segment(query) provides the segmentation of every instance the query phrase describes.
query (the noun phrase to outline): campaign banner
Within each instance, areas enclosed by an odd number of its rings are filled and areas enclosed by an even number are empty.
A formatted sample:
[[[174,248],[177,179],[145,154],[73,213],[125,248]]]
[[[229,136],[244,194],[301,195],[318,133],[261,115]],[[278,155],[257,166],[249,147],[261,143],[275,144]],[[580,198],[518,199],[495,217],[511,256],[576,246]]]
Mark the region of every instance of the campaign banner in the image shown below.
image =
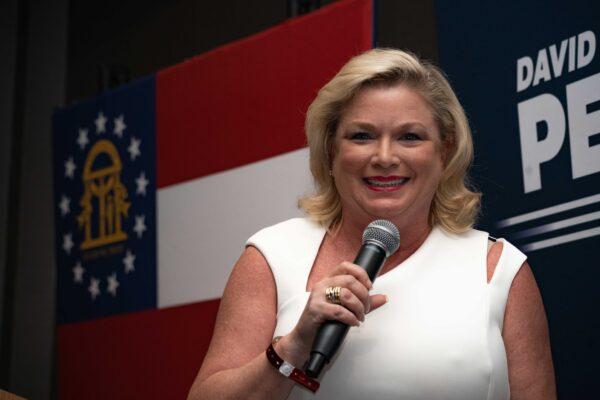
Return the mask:
[[[597,392],[595,360],[600,356],[600,315],[596,309],[600,299],[595,283],[600,277],[600,256],[597,251],[600,246],[600,48],[600,3],[593,1],[528,1],[501,3],[470,1],[457,2],[437,0],[436,7],[441,66],[448,75],[468,115],[474,132],[475,158],[472,174],[474,183],[483,192],[483,207],[479,227],[496,236],[505,237],[526,253],[542,294],[548,317],[559,398],[589,398]]]
[[[303,126],[306,109],[320,88],[352,57],[372,47],[373,35],[371,0],[352,0],[339,2],[204,54],[117,89],[57,111],[54,117],[54,167],[57,279],[57,369],[59,399],[80,399],[185,398],[210,342],[220,298],[231,269],[243,251],[246,239],[264,227],[301,214],[296,200],[313,189]]]

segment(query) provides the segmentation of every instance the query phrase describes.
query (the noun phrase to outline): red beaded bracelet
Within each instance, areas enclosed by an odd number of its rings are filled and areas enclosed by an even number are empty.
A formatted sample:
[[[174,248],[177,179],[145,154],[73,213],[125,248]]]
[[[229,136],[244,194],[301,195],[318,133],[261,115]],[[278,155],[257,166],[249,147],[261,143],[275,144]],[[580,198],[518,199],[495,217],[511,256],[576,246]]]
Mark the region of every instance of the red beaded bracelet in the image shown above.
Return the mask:
[[[276,352],[273,346],[282,337],[280,336],[274,338],[272,342],[266,350],[266,356],[270,363],[283,375],[291,379],[305,387],[314,393],[319,389],[320,383],[313,379],[308,377],[304,372],[281,358]]]

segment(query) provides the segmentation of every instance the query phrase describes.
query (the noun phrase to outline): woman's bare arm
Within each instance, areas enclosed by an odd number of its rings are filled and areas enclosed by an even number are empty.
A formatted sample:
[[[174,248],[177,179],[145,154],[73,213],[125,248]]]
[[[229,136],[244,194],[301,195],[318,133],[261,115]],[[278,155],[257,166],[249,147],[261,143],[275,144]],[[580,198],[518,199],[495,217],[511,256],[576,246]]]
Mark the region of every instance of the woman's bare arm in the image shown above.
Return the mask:
[[[505,313],[503,335],[507,354],[511,395],[511,399],[515,400],[532,399],[556,399],[556,388],[547,321],[545,312],[540,293],[529,265],[525,262],[515,277],[510,290]]]
[[[556,390],[547,321],[540,293],[529,265],[525,262],[516,275],[510,289],[505,312],[502,336],[504,340],[507,355],[511,400],[556,399]],[[502,250],[502,243],[497,241],[488,254],[488,282],[491,278]]]
[[[274,279],[266,261],[259,251],[249,246],[244,252],[234,267],[222,297],[212,340],[201,368],[189,394],[188,399],[265,399],[286,398],[293,385],[292,381],[282,376],[268,361],[264,353],[272,338],[276,321],[276,289]],[[276,349],[284,358],[292,362],[294,357],[285,350],[290,341],[282,339],[277,345]]]

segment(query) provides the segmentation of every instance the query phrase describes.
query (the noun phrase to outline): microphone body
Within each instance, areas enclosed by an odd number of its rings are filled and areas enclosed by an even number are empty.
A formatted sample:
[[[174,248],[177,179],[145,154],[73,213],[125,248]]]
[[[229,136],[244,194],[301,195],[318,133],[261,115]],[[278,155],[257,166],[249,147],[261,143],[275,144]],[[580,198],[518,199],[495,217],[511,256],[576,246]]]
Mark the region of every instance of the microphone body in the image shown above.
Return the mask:
[[[316,378],[321,372],[324,367],[336,353],[344,339],[349,329],[349,326],[339,321],[326,321],[319,329],[315,338],[311,352],[310,358],[305,368],[305,372],[309,377]],[[365,269],[371,281],[374,281],[386,258],[386,252],[381,246],[371,243],[365,243],[361,247],[354,261],[355,264]]]

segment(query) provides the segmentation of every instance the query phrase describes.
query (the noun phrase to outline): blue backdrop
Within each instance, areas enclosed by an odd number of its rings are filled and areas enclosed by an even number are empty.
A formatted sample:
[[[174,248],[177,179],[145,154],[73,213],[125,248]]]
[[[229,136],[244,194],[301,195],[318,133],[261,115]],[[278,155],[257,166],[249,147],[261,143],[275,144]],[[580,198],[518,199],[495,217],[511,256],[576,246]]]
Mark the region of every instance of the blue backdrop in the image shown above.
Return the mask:
[[[548,315],[559,397],[564,399],[593,398],[598,390],[596,361],[600,358],[600,314],[598,310],[600,294],[596,284],[600,278],[600,50],[600,1],[494,2],[437,0],[436,8],[441,65],[453,84],[469,116],[475,137],[476,157],[472,175],[475,183],[483,193],[483,213],[478,227],[494,235],[506,237],[526,252],[542,293]]]

